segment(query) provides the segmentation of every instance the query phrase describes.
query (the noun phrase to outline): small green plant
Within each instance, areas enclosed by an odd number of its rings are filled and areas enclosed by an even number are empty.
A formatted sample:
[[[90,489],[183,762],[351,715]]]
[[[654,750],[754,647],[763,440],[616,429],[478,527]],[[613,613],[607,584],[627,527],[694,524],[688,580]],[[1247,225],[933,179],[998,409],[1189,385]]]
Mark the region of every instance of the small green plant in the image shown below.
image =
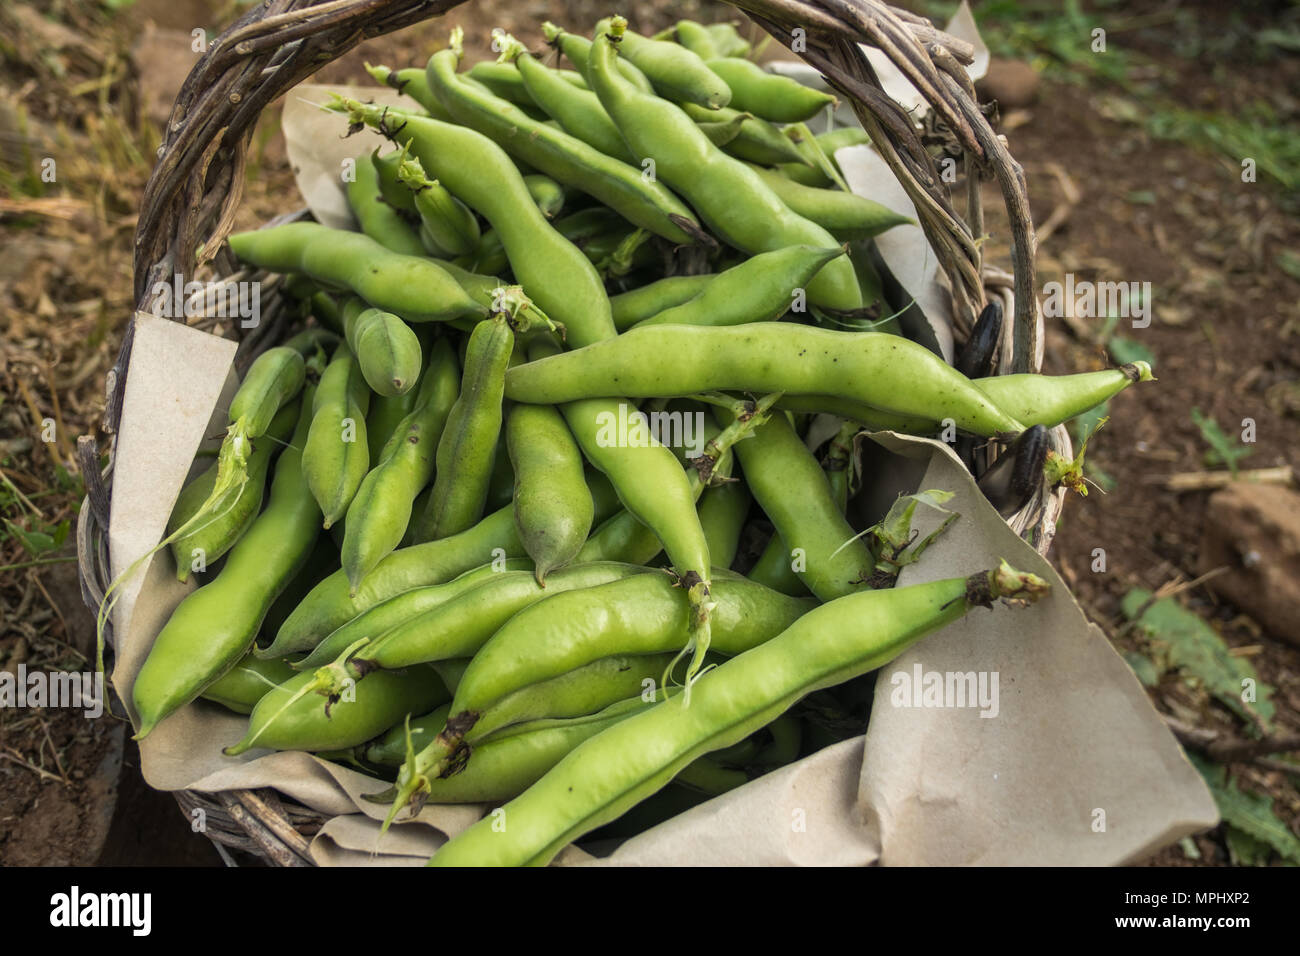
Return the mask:
[[[1191,412],[1191,419],[1197,426],[1210,447],[1205,454],[1204,459],[1207,465],[1225,464],[1235,479],[1238,472],[1238,460],[1246,457],[1253,453],[1254,449],[1230,438],[1222,429],[1214,418],[1205,416],[1194,406]]]

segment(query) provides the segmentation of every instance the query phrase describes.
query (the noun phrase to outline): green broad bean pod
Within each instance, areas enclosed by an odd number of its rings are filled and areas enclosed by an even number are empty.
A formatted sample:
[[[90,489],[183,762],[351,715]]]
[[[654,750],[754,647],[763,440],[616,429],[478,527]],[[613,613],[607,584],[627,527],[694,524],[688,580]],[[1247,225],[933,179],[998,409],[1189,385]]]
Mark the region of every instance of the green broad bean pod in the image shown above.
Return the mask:
[[[224,567],[215,578],[183,599],[158,634],[131,688],[131,698],[138,721],[135,739],[144,739],[160,721],[199,696],[205,688],[226,673],[250,650],[268,608],[310,555],[319,533],[321,515],[304,477],[300,451],[307,437],[309,394],[304,396],[304,410],[289,446],[277,459],[268,505],[228,553]]]
[[[429,117],[445,122],[451,122],[451,117],[439,104],[429,88],[424,69],[407,68],[394,71],[386,66],[366,63],[365,70],[380,84],[385,85],[412,99]]]
[[[607,155],[574,136],[531,119],[508,102],[473,89],[457,75],[458,51],[454,48],[434,53],[427,66],[430,88],[456,121],[490,138],[503,149],[561,183],[587,193],[633,223],[675,243],[686,244],[703,240],[703,232],[690,209],[659,182],[642,174],[642,170]]]
[[[803,243],[824,248],[836,245],[834,238],[820,226],[791,212],[750,168],[716,148],[688,116],[670,102],[642,93],[622,78],[615,68],[617,57],[612,36],[602,33],[593,44],[589,81],[635,155],[654,159],[655,176],[686,197],[712,231],[728,243],[751,254]],[[808,295],[814,305],[837,312],[853,312],[863,306],[853,265],[846,260],[828,265],[810,285]],[[612,30],[617,30],[620,18],[615,18]]]
[[[294,222],[229,236],[228,242],[237,258],[252,265],[277,272],[301,272],[325,284],[349,290],[375,307],[392,312],[411,322],[446,321],[462,317],[483,318],[489,309],[474,301],[442,267],[421,252],[418,256],[395,253],[365,235],[337,230],[312,222]]]
[[[362,377],[359,364],[346,345],[340,345],[322,376],[314,397],[311,424],[302,453],[302,466],[308,485],[324,516],[323,528],[328,529],[342,518],[369,469],[369,453],[365,425],[365,417],[371,394]]]
[[[403,184],[398,175],[401,164],[404,158],[400,150],[392,150],[384,155],[378,146],[371,152],[371,163],[378,175],[378,183],[381,196],[388,205],[405,214],[417,215],[415,200],[412,190]]]
[[[715,274],[669,276],[611,297],[612,315],[616,328],[621,331],[628,329],[645,319],[649,318],[695,297],[715,278]]]
[[[339,105],[353,120],[377,128],[410,147],[421,163],[457,196],[486,217],[501,238],[516,278],[530,298],[551,320],[564,326],[569,343],[577,346],[614,335],[609,303],[601,278],[582,252],[557,233],[535,206],[517,169],[501,148],[479,132],[420,117],[388,115],[382,107],[368,106],[353,100],[342,100]]]
[[[354,694],[334,702],[329,709],[320,707],[319,698],[302,691],[312,678],[310,674],[295,675],[262,697],[250,713],[248,732],[241,740],[223,751],[231,757],[255,748],[312,752],[345,750],[365,743],[410,714],[423,714],[448,698],[448,691],[436,672],[429,668],[413,668],[402,672],[384,672],[354,689]]]
[[[752,499],[743,481],[735,481],[704,489],[698,504],[698,513],[715,567],[728,568],[734,563],[738,551],[741,535]]]
[[[1153,380],[1150,365],[1143,360],[1102,371],[1060,376],[1025,374],[986,377],[972,380],[972,384],[999,407],[1021,419],[1026,426],[1041,425],[1051,427],[1062,423],[1108,400],[1132,384]]]
[[[185,582],[193,570],[201,571],[227,553],[256,517],[261,508],[272,459],[292,434],[300,413],[299,403],[291,402],[280,409],[263,437],[254,441],[247,465],[247,480],[230,506],[198,523],[172,540],[170,546],[176,564],[178,580]],[[174,506],[167,528],[168,538],[190,523],[209,499],[215,487],[219,466],[216,462],[183,488]]]
[[[783,415],[774,415],[756,430],[753,437],[735,447],[752,494],[776,530],[797,575],[812,593],[825,602],[853,592],[869,577],[874,564],[872,554],[847,521],[834,498],[822,468]]]
[[[415,332],[397,315],[368,306],[357,297],[351,297],[343,306],[342,317],[347,345],[355,356],[365,382],[375,394],[388,397],[404,393],[414,386],[419,376],[423,358],[420,342]]]
[[[426,510],[415,528],[416,539],[427,541],[454,535],[472,526],[482,517],[502,423],[502,404],[505,374],[514,345],[514,332],[505,316],[496,316],[475,326],[469,341],[459,397],[451,409],[437,447],[435,480]]]
[[[381,560],[398,546],[409,524],[414,500],[433,475],[436,450],[451,411],[458,397],[458,368],[452,349],[445,339],[439,339],[422,382],[416,407],[397,427],[382,451],[377,465],[366,475],[348,508],[340,559],[353,592]]]
[[[913,223],[912,219],[894,212],[882,204],[858,195],[838,190],[804,186],[776,172],[751,164],[751,168],[791,210],[818,224],[840,239],[857,239],[873,237],[898,225]]]
[[[410,256],[420,256],[425,253],[417,232],[398,210],[385,200],[381,186],[380,175],[373,162],[368,162],[364,156],[355,159],[354,178],[346,183],[346,193],[349,205],[360,227],[361,233],[395,253]]]
[[[652,654],[673,651],[684,645],[690,624],[690,608],[685,596],[666,574],[649,572],[594,587],[568,591],[523,610],[501,627],[471,660],[455,692],[449,719],[470,726],[499,699],[524,687],[557,677],[613,654]],[[817,603],[784,596],[738,576],[719,575],[713,583],[712,651],[728,656],[739,654],[779,634]]]
[[[522,44],[510,37],[505,37],[502,56],[513,59],[523,83],[533,100],[568,133],[603,153],[626,163],[633,163],[633,158],[616,127],[605,112],[596,95],[587,88],[585,83],[580,87],[565,80],[563,71],[550,68],[532,56]]]
[[[887,412],[935,421],[951,418],[958,428],[983,437],[1020,433],[1025,427],[989,400],[977,387],[924,347],[888,333],[843,332],[781,323],[759,323],[733,327],[653,326],[631,330],[609,341],[509,369],[506,378],[506,397],[514,401],[544,404],[580,400],[615,392],[639,398],[683,396],[719,389],[796,394],[833,394],[863,402]]]
[[[491,819],[482,820],[449,841],[432,857],[431,866],[545,865],[570,841],[609,821],[663,787],[697,757],[732,745],[780,716],[802,696],[880,667],[926,635],[963,616],[973,606],[990,606],[999,596],[1031,600],[1047,592],[1048,584],[1035,576],[1014,571],[1004,564],[999,570],[907,587],[857,593],[810,611],[779,636],[718,666],[698,679],[688,703],[683,694],[629,717],[580,745],[534,785],[502,809],[509,826],[498,830]]]
[[[790,123],[805,121],[814,117],[824,109],[833,108],[837,101],[833,95],[806,86],[791,78],[767,72],[757,64],[747,60],[733,57],[719,57],[706,61],[707,66],[723,80],[731,91],[731,106],[773,122]]]
[[[586,79],[588,75],[588,66],[592,41],[579,35],[570,33],[546,20],[542,26],[543,33],[550,45],[557,50],[573,64],[577,72]],[[638,68],[626,60],[621,60],[618,65],[619,72],[631,83],[643,92],[652,95],[655,91],[653,85]]]
[[[585,480],[582,454],[560,413],[554,407],[535,405],[516,405],[510,410],[506,423],[506,438],[514,475],[514,506],[519,535],[534,564],[538,585],[544,585],[547,576],[553,569],[562,567],[574,559],[588,537],[594,516],[594,504]]]
[[[724,79],[698,56],[685,47],[669,42],[646,38],[625,28],[620,34],[620,52],[649,79],[656,92],[667,100],[678,102],[690,102],[709,109],[716,109],[728,106],[732,98],[732,92]],[[614,17],[598,21],[593,34],[597,43],[608,32]]]
[[[807,160],[790,139],[775,125],[752,114],[729,108],[711,111],[688,103],[680,104],[683,111],[697,124],[739,122],[739,128],[735,137],[723,145],[725,152],[737,158],[763,165],[775,165],[780,163],[809,164]]]
[[[820,248],[808,246],[793,246],[759,254],[719,274],[692,299],[641,321],[637,327],[672,324],[678,325],[725,326],[778,319],[791,308],[801,308],[801,293],[826,265],[845,254],[844,247]]]
[[[218,703],[227,709],[240,714],[249,714],[260,699],[273,689],[293,676],[295,672],[288,663],[280,660],[261,660],[249,652],[235,666],[205,688],[201,695],[203,699]]]
[[[480,226],[473,212],[438,182],[428,177],[418,159],[410,156],[403,149],[396,173],[399,183],[408,191],[420,223],[423,248],[431,254],[441,257],[467,256],[475,251],[481,238]]]

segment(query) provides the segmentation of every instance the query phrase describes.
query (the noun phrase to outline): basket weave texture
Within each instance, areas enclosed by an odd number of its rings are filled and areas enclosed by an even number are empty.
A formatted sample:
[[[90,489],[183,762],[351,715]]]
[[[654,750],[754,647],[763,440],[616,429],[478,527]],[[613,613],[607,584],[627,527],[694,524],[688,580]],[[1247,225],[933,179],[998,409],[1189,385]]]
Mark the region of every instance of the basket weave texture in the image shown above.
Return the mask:
[[[1034,291],[1035,241],[1023,172],[982,112],[965,68],[975,53],[970,44],[937,30],[927,19],[874,0],[729,0],[775,38],[824,75],[839,96],[852,105],[857,118],[916,206],[918,218],[951,288],[956,337],[962,341],[981,308],[994,296],[1010,304],[1011,328],[997,363],[1000,374],[1039,370],[1042,360],[1042,317]],[[249,143],[261,112],[281,95],[363,41],[448,12],[464,0],[264,0],[218,37],[188,76],[173,107],[143,199],[135,237],[134,294],[138,311],[154,312],[150,291],[157,282],[218,276],[243,277],[224,245],[241,198]],[[207,836],[220,846],[275,866],[313,865],[308,846],[324,817],[269,790],[174,794],[188,818],[202,810]],[[113,438],[117,430],[133,340],[129,324],[117,359],[107,376],[102,431],[110,443],[108,467],[101,470],[99,444],[92,435],[78,439],[78,458],[88,491],[76,529],[83,600],[97,609],[111,578],[107,539]],[[978,182],[992,178],[999,186],[1010,222],[1012,273],[984,265],[982,258],[983,215]],[[859,44],[879,48],[925,98],[932,113],[925,131],[885,91]],[[235,362],[241,367],[283,334],[287,314],[273,282],[257,328],[231,330],[241,338]],[[1036,529],[1035,546],[1045,554],[1064,495],[1040,493],[1011,524],[1018,533]],[[967,174],[965,195],[953,197],[927,147],[938,135],[950,155],[960,153]],[[1052,437],[1058,450],[1069,452],[1068,437],[1058,427]]]

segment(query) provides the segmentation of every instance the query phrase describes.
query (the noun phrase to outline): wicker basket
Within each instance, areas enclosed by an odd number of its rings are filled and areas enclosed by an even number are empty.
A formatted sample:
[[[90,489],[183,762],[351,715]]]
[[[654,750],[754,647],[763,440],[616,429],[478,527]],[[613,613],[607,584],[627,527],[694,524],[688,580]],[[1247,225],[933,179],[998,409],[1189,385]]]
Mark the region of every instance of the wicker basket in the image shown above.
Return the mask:
[[[957,338],[963,340],[975,315],[991,297],[1000,297],[1010,316],[998,363],[1001,374],[1039,370],[1042,359],[1042,316],[1034,292],[1034,237],[1023,173],[981,111],[964,65],[973,59],[972,46],[936,29],[928,20],[874,0],[730,0],[822,74],[853,107],[859,121],[916,206],[920,221],[951,286]],[[152,311],[147,289],[174,276],[245,279],[224,245],[241,198],[247,150],[259,114],[269,103],[362,41],[447,12],[462,0],[265,0],[222,34],[196,65],[177,96],[144,198],[135,237],[134,290],[138,310]],[[229,864],[244,854],[273,865],[312,865],[308,839],[323,823],[322,816],[265,790],[175,794],[183,812],[204,809],[208,834]],[[96,438],[81,436],[77,453],[88,493],[77,525],[79,564],[84,601],[97,609],[111,576],[107,539],[112,461],[101,471]],[[969,173],[962,216],[910,116],[884,92],[859,43],[880,48],[918,89],[934,112],[926,138],[940,132],[952,152],[960,152]],[[1014,272],[985,267],[980,248],[983,221],[978,182],[991,176],[999,183],[1010,221]],[[235,362],[240,369],[284,331],[287,314],[274,281],[264,285],[263,321],[240,341]],[[1009,523],[1046,554],[1064,495],[1043,490]],[[118,357],[106,380],[106,407],[101,427],[111,443],[118,427],[133,338],[129,324]],[[1061,427],[1051,433],[1056,450],[1069,454],[1069,438]]]

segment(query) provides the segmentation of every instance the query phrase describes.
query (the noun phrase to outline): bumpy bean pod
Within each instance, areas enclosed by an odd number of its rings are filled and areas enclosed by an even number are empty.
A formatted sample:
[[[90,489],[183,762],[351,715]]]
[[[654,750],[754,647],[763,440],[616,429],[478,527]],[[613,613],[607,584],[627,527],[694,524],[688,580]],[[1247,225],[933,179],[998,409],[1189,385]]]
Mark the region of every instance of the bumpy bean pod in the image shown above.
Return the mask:
[[[341,345],[323,374],[314,398],[311,424],[302,455],[307,482],[324,516],[324,528],[328,529],[346,514],[347,509],[369,468],[369,451],[366,438],[365,419],[370,394],[361,375],[359,365],[346,345]]]
[[[420,396],[415,408],[399,425],[383,449],[378,464],[366,475],[348,508],[340,562],[353,591],[374,567],[400,543],[409,523],[414,500],[433,474],[436,449],[458,394],[458,368],[450,345],[443,339],[437,343],[420,388]]]
[[[783,545],[791,549],[788,560],[795,561],[793,569],[813,594],[825,602],[852,592],[870,573],[874,562],[869,550],[843,516],[821,467],[783,415],[776,415],[756,430],[752,439],[738,444],[736,450],[752,494],[776,528]]]
[[[687,103],[680,105],[686,114],[698,124],[739,121],[740,125],[735,137],[724,145],[724,151],[736,158],[763,165],[774,165],[780,163],[789,163],[812,166],[795,145],[772,123],[751,114],[728,108],[713,111]]]
[[[563,78],[563,72],[548,67],[529,54],[524,46],[511,36],[503,39],[502,57],[513,60],[524,85],[535,102],[570,134],[609,156],[629,163],[633,159],[617,128],[606,114],[597,96],[584,85],[580,88]]]
[[[500,829],[486,818],[452,839],[429,861],[434,865],[545,865],[570,841],[619,815],[661,788],[700,755],[732,745],[783,714],[795,701],[820,688],[834,685],[885,664],[922,637],[961,617],[973,606],[990,606],[999,596],[1031,600],[1045,593],[1049,586],[1035,575],[1016,572],[1004,565],[996,571],[907,587],[853,594],[807,613],[779,636],[718,666],[698,680],[688,704],[683,694],[630,717],[581,744],[532,787],[501,810],[508,825]]]
[[[751,61],[732,57],[721,57],[706,61],[708,68],[721,77],[731,91],[730,104],[733,108],[748,112],[773,122],[792,123],[811,119],[821,111],[836,104],[834,95],[806,86],[791,78],[767,72]]]
[[[505,373],[514,344],[514,334],[505,316],[497,316],[479,324],[471,335],[466,357],[460,395],[449,414],[437,448],[435,480],[426,510],[415,530],[417,540],[432,540],[456,534],[472,526],[482,517],[502,422],[502,397]]]
[[[443,268],[423,254],[405,256],[391,251],[363,234],[335,230],[313,222],[292,222],[264,229],[230,235],[228,240],[235,255],[247,263],[276,272],[301,272],[327,284],[348,289],[376,307],[393,312],[411,322],[445,321],[462,317],[482,318],[489,310],[473,300]]]
[[[389,397],[409,391],[418,379],[423,359],[420,342],[415,332],[398,316],[366,305],[362,300],[352,296],[343,306],[342,317],[348,347],[356,357],[363,378],[374,394]]]
[[[896,226],[911,223],[912,219],[894,212],[884,205],[862,196],[836,189],[825,189],[803,185],[777,173],[752,164],[749,166],[792,211],[823,227],[838,239],[856,239],[873,237]]]
[[[752,499],[744,483],[736,481],[705,489],[698,503],[698,512],[715,567],[728,568],[733,564],[739,547],[740,538]]]
[[[754,256],[719,274],[695,298],[641,321],[638,326],[667,325],[695,325],[722,326],[767,321],[778,318],[793,307],[800,307],[800,295],[822,268],[845,253],[844,246],[822,249],[809,246],[793,246]]]
[[[510,400],[534,403],[566,402],[612,393],[643,397],[667,397],[696,394],[713,388],[796,394],[831,394],[854,399],[893,414],[939,421],[950,417],[960,429],[979,435],[1019,434],[1023,424],[988,398],[982,390],[922,346],[891,334],[844,332],[786,324],[761,323],[730,327],[654,326],[631,330],[612,340],[519,366],[506,373],[506,395]],[[997,378],[984,380],[1002,388]]]
[[[230,506],[195,523],[190,523],[211,496],[216,484],[218,464],[214,463],[181,490],[166,529],[169,537],[188,523],[191,529],[173,539],[170,546],[176,563],[178,580],[186,581],[191,571],[205,570],[208,564],[214,563],[232,547],[260,511],[271,461],[283,443],[289,439],[299,417],[300,405],[292,402],[281,409],[262,438],[253,442],[247,465],[247,480]]]
[[[539,174],[524,175],[524,181],[527,188],[538,208],[547,219],[554,219],[560,212],[564,206],[565,196],[563,187],[552,178]]]
[[[284,346],[266,349],[250,366],[229,407],[229,421],[242,426],[242,433],[249,439],[254,439],[266,433],[277,413],[302,390],[306,375],[306,365],[301,353]]]
[[[279,660],[260,660],[250,652],[221,677],[206,687],[201,695],[203,699],[215,702],[237,713],[249,714],[258,701],[271,690],[295,675],[289,663]]]
[[[972,380],[972,384],[992,402],[1029,425],[1044,425],[1050,427],[1060,424],[1108,400],[1131,384],[1153,380],[1150,365],[1142,360],[1109,370],[1060,376],[1025,374],[994,376]]]
[[[620,76],[615,67],[617,60],[612,36],[602,33],[593,44],[589,81],[635,156],[654,158],[656,177],[685,196],[713,232],[728,243],[751,254],[801,243],[826,248],[837,244],[825,229],[791,211],[749,167],[719,150],[678,107],[664,100],[643,94]],[[828,310],[851,312],[862,307],[861,297],[852,265],[846,260],[828,265],[809,286],[809,300]],[[621,18],[615,18],[611,30],[617,32]]]
[[[643,73],[662,97],[675,102],[690,102],[709,109],[725,108],[732,99],[732,92],[724,79],[698,56],[686,48],[670,42],[649,39],[625,28],[620,37],[622,54]],[[610,29],[612,19],[604,19],[597,24],[594,31],[596,41]]]
[[[411,197],[414,209],[420,220],[422,233],[432,245],[431,253],[446,257],[468,255],[476,249],[481,236],[479,224],[473,212],[438,182],[428,177],[418,159],[409,156],[405,149],[399,152],[399,161],[396,172],[398,180]]]
[[[568,341],[576,346],[614,335],[609,303],[601,278],[581,251],[558,234],[535,206],[514,163],[493,141],[472,130],[420,117],[390,115],[382,108],[342,99],[338,106],[354,120],[384,131],[401,143],[410,143],[411,151],[447,188],[483,215],[501,238],[517,281],[549,318],[565,327]],[[410,313],[392,309],[412,320]]]
[[[506,437],[514,475],[514,509],[521,540],[534,562],[537,581],[542,586],[551,570],[562,567],[574,558],[587,539],[594,515],[594,506],[584,476],[582,455],[560,413],[550,406],[518,405],[511,409],[507,420]]]
[[[264,657],[285,656],[315,647],[321,640],[366,611],[408,590],[442,584],[473,569],[509,570],[512,558],[524,558],[525,552],[516,532],[512,507],[506,506],[491,514],[470,529],[452,537],[398,549],[387,556],[351,595],[345,572],[338,570],[315,587],[282,625],[270,646],[257,652]],[[602,520],[617,508],[617,499],[607,482],[591,482],[598,520]]]
[[[381,84],[386,85],[409,97],[431,117],[444,122],[450,122],[451,118],[432,95],[423,69],[415,68],[406,68],[395,71],[386,66],[366,63],[365,68],[372,78]]]
[[[569,33],[551,22],[547,21],[542,24],[543,33],[549,44],[556,49],[572,63],[579,74],[586,78],[588,73],[588,65],[592,43],[589,39],[576,34]],[[624,59],[618,62],[618,70],[627,80],[643,92],[650,94],[654,93],[654,86],[637,67]]]
[[[251,712],[248,730],[244,738],[223,751],[231,757],[255,748],[314,752],[343,750],[363,744],[410,714],[422,714],[447,699],[448,691],[436,672],[429,668],[413,668],[406,671],[377,674],[363,685],[358,684],[351,695],[334,702],[330,708],[322,708],[318,698],[302,690],[311,680],[311,674],[297,674],[261,698]]]
[[[559,182],[588,193],[635,224],[678,244],[699,241],[704,235],[691,210],[659,182],[643,176],[641,170],[605,154],[574,136],[529,118],[515,106],[489,94],[483,94],[466,84],[456,70],[459,54],[454,44],[452,48],[432,55],[427,66],[430,86],[445,108],[459,122],[491,138],[505,150]]]
[[[363,234],[394,253],[411,256],[423,256],[424,250],[416,231],[397,209],[384,198],[378,169],[364,158],[358,158],[355,163],[353,179],[346,183],[346,193],[349,205]]]
[[[232,667],[250,650],[268,608],[311,553],[320,529],[320,513],[303,475],[300,450],[306,438],[309,417],[304,410],[290,445],[277,460],[268,506],[229,552],[223,569],[214,580],[188,595],[176,608],[155,640],[132,686],[131,693],[138,720],[136,739],[142,739],[163,719],[195,698],[210,684]]]
[[[511,619],[474,655],[455,692],[450,720],[467,727],[498,700],[520,688],[562,675],[613,653],[655,654],[676,650],[684,643],[689,626],[690,609],[687,600],[667,575],[650,573],[558,595],[525,609]],[[739,654],[779,634],[817,604],[813,601],[787,597],[743,578],[720,574],[713,583],[712,650],[729,656]]]
[[[610,298],[615,326],[620,330],[626,330],[641,321],[689,300],[701,292],[715,278],[715,274],[668,276]]]

